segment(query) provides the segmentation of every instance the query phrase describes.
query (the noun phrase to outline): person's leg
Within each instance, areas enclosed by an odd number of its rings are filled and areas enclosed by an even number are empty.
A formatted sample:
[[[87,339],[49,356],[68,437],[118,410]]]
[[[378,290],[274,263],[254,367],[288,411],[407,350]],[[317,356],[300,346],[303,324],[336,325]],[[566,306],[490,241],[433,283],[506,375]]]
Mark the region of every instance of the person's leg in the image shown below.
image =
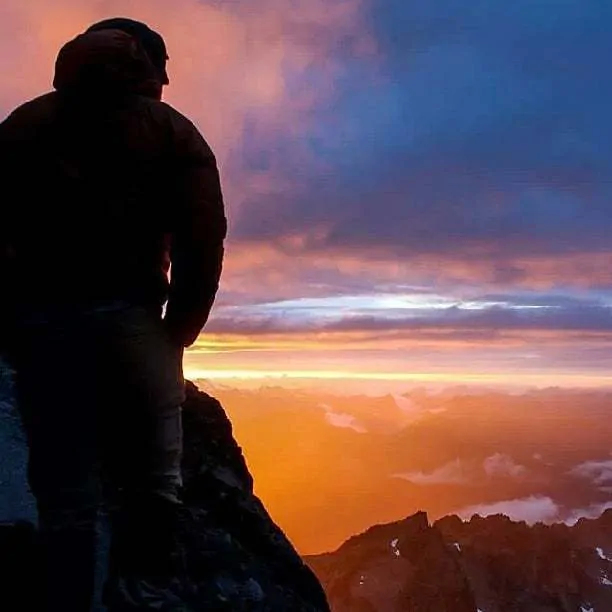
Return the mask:
[[[57,326],[40,325],[21,331],[19,346],[12,361],[16,369],[16,395],[29,445],[29,482],[38,507],[44,579],[43,596],[45,611],[86,612],[90,609],[94,586],[96,523],[99,497],[96,476],[96,426],[95,389],[91,387],[90,370],[96,367],[91,357],[85,330],[68,329]]]
[[[123,414],[120,418],[123,439],[113,438],[114,450],[119,452],[106,463],[107,470],[111,524],[110,575],[116,578],[120,575],[136,580],[142,579],[159,584],[168,581],[176,571],[175,560],[178,516],[181,508],[180,495],[180,464],[182,449],[181,413],[180,404],[175,403],[154,411],[154,416],[150,421],[140,412],[141,404],[134,403],[123,405]]]
[[[109,350],[115,367],[111,391],[115,398],[109,417],[106,440],[106,471],[116,492],[111,520],[112,527],[109,578],[105,592],[105,601],[110,610],[158,609],[161,604],[177,604],[179,600],[170,587],[177,572],[176,562],[177,524],[180,507],[182,438],[181,407],[184,397],[184,382],[182,372],[182,349],[173,345],[165,333],[159,320],[142,309],[135,308],[116,313],[108,319]]]

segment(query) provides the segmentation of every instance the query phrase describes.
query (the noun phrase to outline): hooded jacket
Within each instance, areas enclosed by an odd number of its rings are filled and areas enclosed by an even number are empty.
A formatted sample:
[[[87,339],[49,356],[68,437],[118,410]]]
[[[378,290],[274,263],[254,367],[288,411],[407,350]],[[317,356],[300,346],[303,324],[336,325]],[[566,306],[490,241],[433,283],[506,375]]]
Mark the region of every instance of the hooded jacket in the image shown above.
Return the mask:
[[[54,308],[64,309],[121,300],[157,309],[167,300],[165,323],[172,336],[185,347],[193,343],[207,319],[217,291],[221,271],[226,224],[219,175],[213,153],[194,125],[176,110],[159,100],[162,84],[158,73],[135,38],[117,29],[85,33],[69,43],[58,54],[54,82],[55,91],[22,105],[0,124],[0,178],[4,189],[0,205],[0,258],[5,280],[4,304],[10,303],[13,312]],[[171,262],[171,283],[167,277]]]

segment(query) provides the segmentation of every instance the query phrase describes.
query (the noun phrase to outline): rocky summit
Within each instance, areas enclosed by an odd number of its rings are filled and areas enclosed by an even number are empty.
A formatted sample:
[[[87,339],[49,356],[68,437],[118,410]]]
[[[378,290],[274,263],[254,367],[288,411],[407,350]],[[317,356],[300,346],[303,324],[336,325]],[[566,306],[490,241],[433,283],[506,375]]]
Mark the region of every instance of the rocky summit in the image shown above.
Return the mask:
[[[572,527],[563,524],[530,526],[499,515],[484,518],[476,516],[466,523],[456,517],[447,517],[430,526],[426,514],[420,513],[399,522],[376,526],[346,542],[335,552],[306,558],[308,562],[323,581],[333,612],[612,612],[612,509],[595,520],[581,520]]]
[[[186,509],[183,514],[180,543],[190,586],[202,611],[263,612],[327,612],[329,608],[323,589],[312,571],[304,562],[253,492],[253,482],[240,448],[234,439],[230,422],[221,406],[216,400],[188,384],[187,391],[188,398],[184,406],[184,458],[183,469]],[[0,563],[4,569],[0,574],[0,591],[4,602],[20,602],[14,609],[36,609],[37,555],[37,539],[34,525],[25,521],[0,526]]]
[[[574,525],[528,525],[500,515],[463,521],[451,516],[431,524],[424,512],[394,523],[378,525],[348,540],[335,552],[302,559],[253,493],[253,481],[229,420],[219,402],[188,383],[188,398],[184,408],[184,452],[185,510],[182,521],[180,543],[190,586],[202,612],[415,612],[612,612],[612,509],[593,520],[580,520]],[[2,609],[37,610],[38,542],[31,497],[25,486],[25,446],[0,366],[0,549]],[[98,583],[102,581],[103,557]]]

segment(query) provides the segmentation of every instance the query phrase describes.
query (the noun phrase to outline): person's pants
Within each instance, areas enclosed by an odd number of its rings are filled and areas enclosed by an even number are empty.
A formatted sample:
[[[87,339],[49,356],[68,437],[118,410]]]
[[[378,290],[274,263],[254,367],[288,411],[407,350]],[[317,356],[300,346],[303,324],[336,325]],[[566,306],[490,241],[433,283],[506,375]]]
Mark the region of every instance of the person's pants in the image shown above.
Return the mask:
[[[158,317],[142,308],[118,306],[69,313],[39,314],[18,326],[11,358],[16,374],[16,395],[29,445],[29,484],[37,500],[46,580],[45,611],[87,612],[91,605],[95,573],[97,514],[103,498],[114,508],[111,539],[111,577],[118,585],[122,571],[137,577],[143,562],[162,561],[169,553],[176,518],[172,509],[180,505],[182,435],[181,406],[184,400],[184,381],[182,373],[182,348],[174,345],[166,334]],[[121,594],[113,593],[113,584],[108,584],[106,593],[119,611]]]

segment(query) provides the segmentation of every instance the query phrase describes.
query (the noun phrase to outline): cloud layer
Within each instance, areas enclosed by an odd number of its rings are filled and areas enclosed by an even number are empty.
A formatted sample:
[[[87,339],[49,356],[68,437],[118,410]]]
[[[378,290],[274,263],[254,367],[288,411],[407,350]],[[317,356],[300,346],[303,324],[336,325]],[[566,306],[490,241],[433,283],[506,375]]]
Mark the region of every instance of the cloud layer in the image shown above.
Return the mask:
[[[552,7],[543,0],[521,0],[505,4],[476,0],[470,3],[387,0],[262,0],[255,11],[248,1],[151,0],[31,1],[6,0],[0,9],[0,68],[3,74],[0,115],[49,87],[55,54],[63,42],[97,19],[118,14],[142,18],[164,32],[171,54],[168,100],[191,117],[210,140],[221,164],[231,224],[227,263],[219,306],[209,329],[232,351],[241,337],[317,345],[338,351],[348,344],[378,337],[389,358],[400,363],[415,346],[427,346],[424,361],[439,353],[438,370],[461,351],[477,370],[485,362],[503,369],[524,368],[586,374],[612,366],[611,338],[612,270],[610,183],[612,172],[612,136],[608,113],[612,82],[607,60],[612,54],[612,9],[601,2],[587,9],[581,0],[568,0]]]
[[[494,503],[470,506],[461,510],[456,514],[466,520],[475,515],[484,517],[499,514],[505,515],[515,521],[524,521],[530,525],[540,522],[546,523],[550,522],[554,522],[559,519],[560,508],[551,498],[543,496],[531,496],[526,498],[502,501]]]

